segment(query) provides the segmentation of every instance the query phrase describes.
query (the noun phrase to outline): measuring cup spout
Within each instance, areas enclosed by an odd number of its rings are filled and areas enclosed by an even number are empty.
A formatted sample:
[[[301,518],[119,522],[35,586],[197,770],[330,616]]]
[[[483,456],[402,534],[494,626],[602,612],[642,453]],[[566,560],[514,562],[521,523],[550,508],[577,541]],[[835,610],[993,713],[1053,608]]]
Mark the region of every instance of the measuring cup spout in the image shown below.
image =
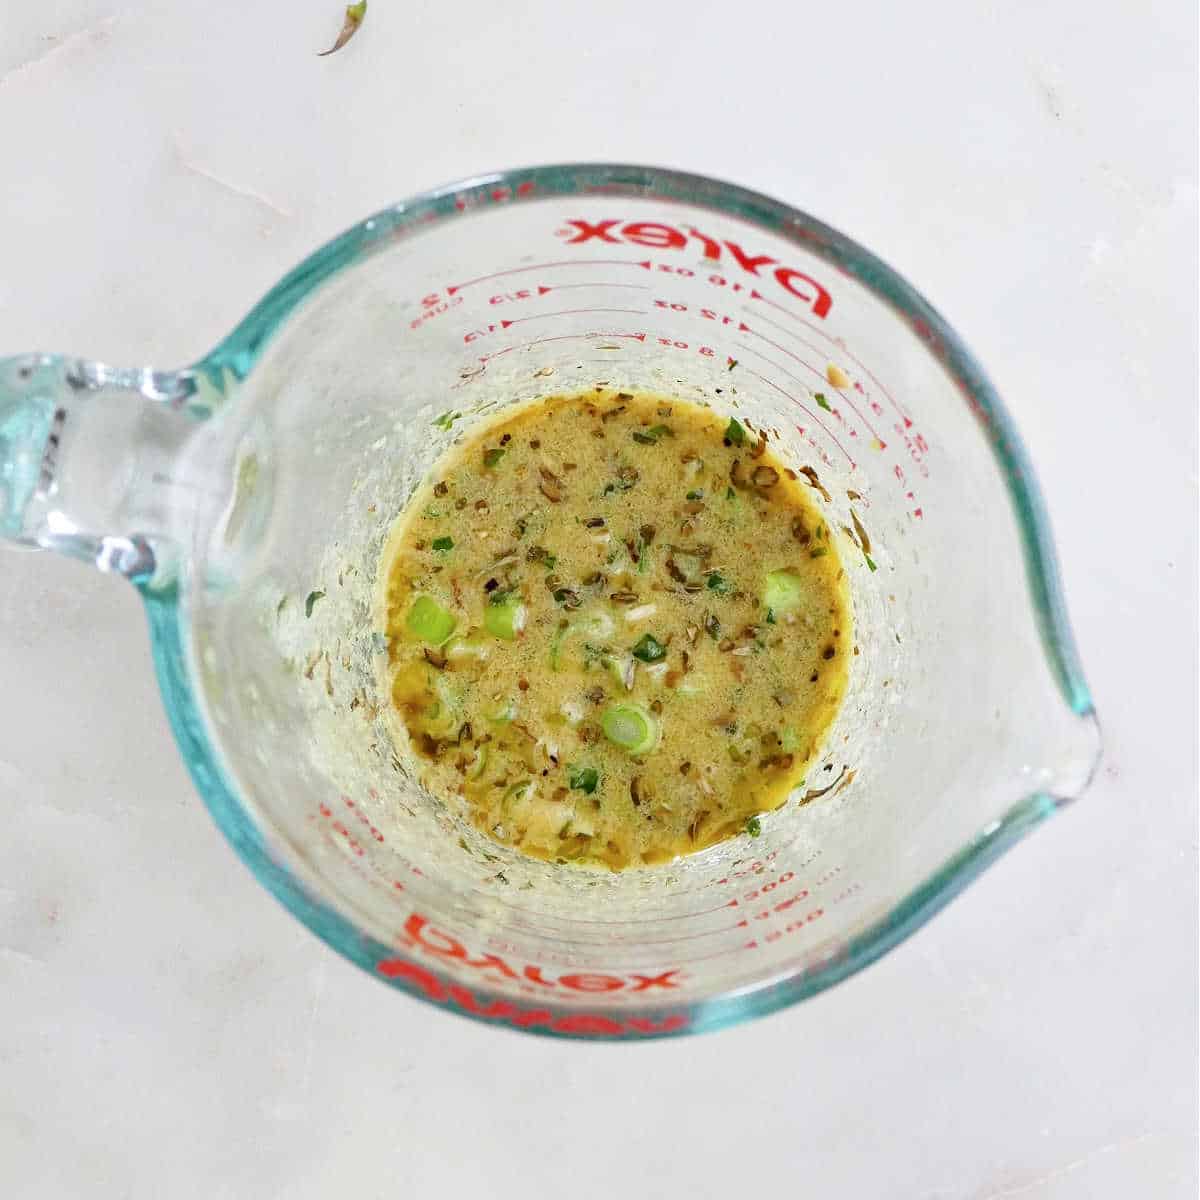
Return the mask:
[[[0,359],[0,539],[28,547],[54,550],[143,584],[172,573],[178,532],[173,526],[172,466],[196,428],[198,382],[191,372],[163,372],[147,368],[119,369],[62,355],[32,354]]]

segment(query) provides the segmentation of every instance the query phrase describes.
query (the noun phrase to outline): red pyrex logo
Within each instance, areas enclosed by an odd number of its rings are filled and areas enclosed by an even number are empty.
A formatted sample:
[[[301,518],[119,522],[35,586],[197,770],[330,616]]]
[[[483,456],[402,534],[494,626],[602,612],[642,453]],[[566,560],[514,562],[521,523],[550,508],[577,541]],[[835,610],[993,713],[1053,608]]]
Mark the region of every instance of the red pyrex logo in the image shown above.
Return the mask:
[[[590,1012],[555,1015],[548,1010],[508,1000],[481,1001],[468,988],[445,983],[432,973],[405,959],[394,958],[377,961],[376,970],[386,978],[403,980],[415,986],[429,999],[442,1004],[451,1003],[479,1017],[505,1021],[517,1027],[545,1026],[556,1032],[608,1036],[675,1032],[687,1026],[689,1018],[677,1013],[653,1020]],[[496,974],[510,981],[531,983],[559,994],[637,992],[679,988],[677,968],[657,974],[549,973],[537,965],[513,965],[497,954],[472,955],[458,939],[434,927],[425,916],[413,912],[404,924],[404,933],[414,947],[432,956],[452,961],[458,966]]]
[[[626,222],[616,219],[593,222],[569,218],[559,234],[567,239],[566,244],[573,245],[596,240],[609,244],[619,245],[624,242],[655,249],[686,249],[689,238],[699,242],[705,258],[719,263],[727,251],[733,263],[756,278],[761,278],[760,269],[767,268],[781,286],[793,296],[810,306],[814,316],[824,318],[832,306],[832,296],[823,286],[806,274],[784,265],[768,255],[750,255],[737,244],[728,240],[721,242],[691,227],[680,229],[664,224],[649,222]]]

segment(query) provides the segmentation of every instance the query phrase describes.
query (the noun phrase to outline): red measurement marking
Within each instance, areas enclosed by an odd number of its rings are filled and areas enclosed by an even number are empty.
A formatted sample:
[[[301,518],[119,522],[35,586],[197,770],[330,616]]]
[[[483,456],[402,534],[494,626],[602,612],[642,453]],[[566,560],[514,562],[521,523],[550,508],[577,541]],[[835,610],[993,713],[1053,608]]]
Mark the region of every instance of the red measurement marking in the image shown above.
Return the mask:
[[[907,426],[913,425],[911,420],[880,380],[845,346],[841,344],[831,335],[801,317],[790,309],[775,302],[762,295],[757,289],[752,289],[750,295],[752,299],[756,299],[782,312],[793,320],[803,325],[823,338],[858,366],[879,389],[890,402]]]
[[[854,414],[867,429],[877,443],[876,449],[884,450],[888,445],[880,436],[869,420],[865,417],[844,390],[835,388],[829,383],[825,373],[783,346],[743,323],[738,327],[739,332],[746,331],[763,340],[780,352],[797,362],[821,381],[825,388],[835,391],[846,403]],[[761,352],[749,347],[742,347],[761,356]],[[790,374],[789,376],[802,386],[807,386]]]
[[[771,380],[753,371],[748,369],[748,373],[754,376],[770,386],[797,405],[812,419],[815,424],[825,432],[847,459],[852,469],[856,469],[857,464],[838,439],[803,403],[785,391]]]
[[[511,294],[499,294],[492,296],[489,300],[489,305],[497,305],[509,302],[521,301],[543,295],[551,291],[550,287],[540,284],[535,291],[530,289],[523,289]]]
[[[579,288],[623,288],[641,290],[648,290],[649,284],[606,282],[598,282],[596,283],[584,283],[558,284],[545,288],[546,291],[555,291]]]
[[[644,342],[646,336],[645,332],[637,333],[593,332],[594,333],[565,335],[538,339],[506,348],[481,357],[479,361],[484,363],[513,351],[551,342],[566,340],[585,340],[593,338],[624,339],[631,339]]]
[[[450,296],[463,289],[489,280],[515,274],[566,266],[597,265],[648,267],[648,264],[626,260],[582,260],[574,259],[514,268],[471,279],[457,285],[448,286],[446,290]]]
[[[684,351],[691,349],[690,343],[678,340],[674,340],[664,337],[658,337],[656,340],[657,344],[663,347]],[[700,354],[706,357],[715,357],[716,351],[710,346],[701,345],[696,347],[696,351]]]
[[[584,308],[575,310],[563,310],[558,312],[534,314],[527,317],[500,321],[501,329],[506,329],[515,324],[570,315],[578,315],[596,313],[614,313],[638,315],[645,315],[645,311],[623,308]]]

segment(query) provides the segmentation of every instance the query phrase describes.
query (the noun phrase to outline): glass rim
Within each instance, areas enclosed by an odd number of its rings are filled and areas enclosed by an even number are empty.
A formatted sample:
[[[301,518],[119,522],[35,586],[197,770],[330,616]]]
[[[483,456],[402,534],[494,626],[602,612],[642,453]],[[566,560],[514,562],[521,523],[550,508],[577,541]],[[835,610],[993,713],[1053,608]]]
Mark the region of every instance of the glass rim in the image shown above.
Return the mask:
[[[186,373],[210,382],[209,395],[225,395],[230,380],[247,377],[276,332],[300,304],[334,276],[401,239],[420,235],[461,217],[564,196],[622,196],[680,202],[749,223],[815,254],[860,283],[905,322],[957,385],[995,456],[1021,529],[1028,585],[1045,655],[1063,701],[1077,716],[1095,721],[1094,709],[1070,628],[1047,514],[1030,462],[1007,410],[983,370],[948,323],[903,277],[853,240],[800,210],[739,186],[677,170],[610,163],[583,163],[524,168],[481,174],[420,193],[363,219],[316,250],[272,287],[228,336]],[[894,906],[843,945],[837,955],[812,968],[787,968],[728,994],[683,1004],[653,1003],[588,1015],[549,1000],[536,1006],[546,1020],[521,1020],[522,1004],[480,983],[468,988],[437,969],[369,936],[305,886],[274,854],[238,799],[191,686],[185,622],[175,585],[157,591],[151,581],[139,585],[147,606],[155,665],[169,720],[195,786],[225,837],[262,884],[333,949],[400,991],[492,1025],[507,1021],[529,1033],[591,1040],[642,1040],[710,1031],[788,1007],[863,969],[915,931],[1022,837],[1061,806],[1062,800],[1039,790],[1019,800]],[[194,398],[192,407],[202,416],[206,405]],[[379,968],[386,963],[398,964],[392,974]]]

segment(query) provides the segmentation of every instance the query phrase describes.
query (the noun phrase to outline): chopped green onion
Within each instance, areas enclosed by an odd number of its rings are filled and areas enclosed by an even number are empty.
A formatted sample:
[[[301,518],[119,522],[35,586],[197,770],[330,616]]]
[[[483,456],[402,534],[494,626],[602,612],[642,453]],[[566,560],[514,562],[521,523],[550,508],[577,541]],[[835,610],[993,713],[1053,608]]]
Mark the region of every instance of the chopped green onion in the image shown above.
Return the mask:
[[[793,610],[801,605],[803,597],[803,589],[799,577],[785,569],[767,573],[762,595],[762,603],[773,617]]]
[[[571,631],[571,626],[565,625],[556,631],[551,641],[549,660],[551,670],[557,671],[559,667],[562,643]]]
[[[495,468],[500,462],[504,456],[505,450],[501,448],[491,448],[484,452],[483,461],[485,468]]]
[[[818,558],[826,556],[828,553],[828,547],[817,547],[810,551],[810,558]]]
[[[722,596],[729,595],[734,589],[732,584],[722,576],[719,572],[713,571],[707,577],[707,588]]]
[[[602,718],[601,723],[604,734],[612,742],[633,756],[639,756],[653,749],[658,739],[658,724],[650,714],[639,706],[631,704],[618,704],[608,708]]]
[[[481,662],[486,661],[491,653],[491,646],[481,638],[473,636],[464,638],[455,638],[448,643],[445,648],[445,655],[449,663],[464,663],[471,660]]]
[[[686,499],[690,501],[703,500],[703,490],[691,490],[686,493]]]
[[[756,838],[760,836],[761,832],[761,823],[758,816],[753,816],[748,819],[745,828],[745,832],[751,836]]]
[[[444,536],[433,539],[431,546],[434,551],[448,551],[452,549],[454,545],[453,539],[448,536]]]
[[[457,621],[453,614],[428,595],[419,595],[409,610],[406,619],[407,630],[418,638],[434,646],[439,646],[448,640],[456,627]]]
[[[603,664],[616,684],[628,691],[632,691],[636,666],[632,657],[616,657],[608,655],[603,659]]]
[[[736,494],[735,490],[731,487],[727,487],[725,497],[726,501],[736,499]]]
[[[736,418],[731,418],[724,434],[724,438],[733,445],[742,446],[745,441],[745,432],[744,428]]]
[[[316,590],[309,593],[305,602],[305,617],[310,619],[316,602],[325,596],[325,591]]]
[[[478,748],[474,758],[467,772],[469,778],[474,779],[478,779],[482,777],[487,767],[489,756],[489,746],[485,743]]]
[[[511,803],[516,800],[525,798],[534,788],[534,781],[526,780],[509,786],[502,800],[502,809],[506,811]]]
[[[568,765],[568,772],[569,787],[573,790],[579,790],[587,794],[591,794],[595,792],[599,779],[599,775],[596,769],[591,767],[581,767],[574,765]]]
[[[437,427],[446,430],[450,429],[454,421],[462,417],[462,413],[448,410],[435,419],[432,423]]]
[[[827,411],[833,411],[823,393],[814,393],[814,398],[819,407]]]
[[[869,555],[863,555],[869,568],[873,572],[877,571],[877,566]]]
[[[493,592],[485,609],[484,621],[485,627],[493,636],[505,640],[514,640],[524,628],[526,622],[527,610],[517,590]]]
[[[666,655],[666,647],[652,635],[648,633],[643,635],[634,646],[632,652],[635,657],[646,663],[655,663],[664,659]]]
[[[776,620],[773,609],[769,608],[768,607],[766,615],[766,623],[772,625],[776,624]]]

